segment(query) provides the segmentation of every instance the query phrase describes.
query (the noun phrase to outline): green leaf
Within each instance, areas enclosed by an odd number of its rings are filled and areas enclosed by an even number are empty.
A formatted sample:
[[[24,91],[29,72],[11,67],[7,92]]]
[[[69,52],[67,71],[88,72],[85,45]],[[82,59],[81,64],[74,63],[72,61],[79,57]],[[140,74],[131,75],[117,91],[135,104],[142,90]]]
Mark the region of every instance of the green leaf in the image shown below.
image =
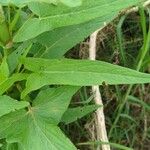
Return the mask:
[[[124,0],[129,4],[122,4],[122,0],[93,0],[89,1],[85,0],[82,0],[82,5],[79,7],[73,8],[67,7],[61,4],[61,3],[56,6],[42,3],[30,3],[29,6],[28,6],[31,11],[42,19],[42,18],[52,16],[50,17],[57,15],[68,15],[72,13],[73,13],[74,16],[76,12],[77,15],[83,11],[86,11],[88,16],[89,14],[88,10],[91,11],[91,9],[97,9],[99,13],[101,11],[102,13],[105,7],[108,10],[112,10],[110,11],[112,12],[107,14],[116,13],[121,9],[125,9],[123,8],[128,7],[132,5],[137,5],[135,4],[139,3],[139,0]],[[98,8],[103,8],[101,9],[103,10],[98,10]],[[83,16],[81,17],[86,17],[84,16]],[[73,1],[74,2],[75,0]],[[76,0],[77,1],[79,0]]]
[[[76,121],[76,120],[81,118],[90,113],[98,109],[100,106],[96,105],[90,105],[86,106],[73,108],[70,108],[66,111],[62,117],[61,122],[64,122],[66,124],[72,123],[72,122]]]
[[[75,7],[81,5],[82,4],[81,0],[0,0],[0,4],[6,6],[10,4],[13,4],[17,6],[24,6],[30,3],[35,2],[44,3],[51,4],[55,4],[55,5],[60,2],[66,5],[71,7]]]
[[[14,74],[2,83],[0,85],[0,95],[1,95],[7,91],[15,82],[19,81],[26,80],[28,76],[28,74],[23,74],[17,73],[19,74]]]
[[[79,7],[72,8],[68,8],[64,7],[61,5],[54,6],[46,4],[40,3],[30,3],[29,7],[34,13],[40,16],[39,18],[32,18],[28,20],[27,21],[20,29],[17,33],[13,40],[15,41],[13,42],[19,42],[28,40],[35,37],[44,32],[52,30],[56,28],[72,25],[79,24],[100,17],[108,16],[108,15],[112,16],[112,13],[117,13],[122,9],[133,5],[138,3],[139,0],[124,0],[124,3],[122,3],[122,0],[94,0],[86,1],[88,0],[83,0],[83,4]]]
[[[39,94],[35,100],[33,104],[35,110],[37,114],[43,118],[44,118],[50,122],[57,124],[59,123],[63,114],[67,109],[70,102],[70,100],[73,94],[77,92],[78,89],[79,91],[79,87],[67,86],[62,86],[64,87],[54,88],[49,88],[45,90],[42,90]]]
[[[19,149],[30,150],[76,150],[75,146],[70,142],[70,141],[62,132],[57,126],[59,119],[63,115],[64,111],[63,109],[67,109],[68,106],[70,101],[71,97],[78,89],[77,87],[72,87],[67,86],[69,87],[62,87],[54,89],[49,89],[52,90],[49,95],[50,97],[46,96],[47,93],[48,95],[48,90],[44,91],[35,99],[34,106],[29,109],[28,111],[22,110],[15,112],[11,113],[0,118],[0,139],[2,138],[6,138],[8,143],[18,143],[22,147]],[[61,104],[61,106],[59,106],[58,100]],[[56,107],[56,103],[58,104]],[[53,113],[50,112],[52,111]]]
[[[19,60],[20,58],[24,53],[27,48],[31,43],[32,42],[29,41],[25,42],[22,44],[14,51],[8,56],[7,60],[10,72],[11,73],[15,70],[19,63]]]
[[[104,25],[104,22],[107,22],[114,18],[116,15],[112,13],[111,15],[110,15],[95,19],[86,23],[77,25],[64,27],[53,30],[42,34],[36,38],[36,41],[41,44],[45,46],[46,46],[46,50],[42,53],[40,57],[47,58],[60,58],[70,49],[78,43],[82,41],[92,33]]]
[[[127,114],[120,114],[120,117],[124,118],[122,119],[127,119],[135,123],[136,124],[137,124],[136,120],[132,117]]]
[[[11,98],[11,97],[4,95],[5,96],[0,96],[0,117],[11,112],[24,108],[30,105],[29,104],[29,103],[24,101],[20,101],[20,102]]]
[[[82,4],[82,0],[59,0],[59,1],[68,6],[73,7],[80,6]]]
[[[0,66],[0,84],[3,83],[6,79],[7,81],[7,79],[9,76],[9,68],[7,63],[6,58],[3,58],[3,60]]]
[[[61,150],[77,150],[69,140],[56,125],[50,124],[45,121],[41,118],[36,117],[34,113],[34,110],[30,110],[29,112],[23,111],[19,111],[16,113],[12,113],[3,117],[1,117],[0,122],[1,122],[0,127],[0,138],[6,138],[8,143],[18,143],[22,146],[21,147],[20,149],[29,150]]]
[[[24,64],[25,68],[33,72],[27,79],[26,88],[22,94],[22,98],[23,97],[27,94],[32,91],[40,88],[45,85],[56,84],[70,85],[81,86],[102,85],[103,81],[107,84],[113,85],[122,84],[132,84],[145,83],[149,83],[150,81],[150,75],[126,68],[119,66],[100,61],[81,60],[61,59],[54,59],[50,60],[39,58],[26,58],[22,60],[23,65]]]
[[[136,97],[129,95],[128,97],[128,101],[132,104],[136,104],[141,106],[148,110],[149,112],[150,110],[150,104],[146,103],[142,100],[141,100]]]
[[[17,143],[9,144],[8,142],[7,146],[7,150],[18,150],[18,144]]]
[[[118,149],[119,150],[133,150],[133,148],[130,148],[116,143],[104,142],[100,141],[97,141],[93,142],[80,143],[77,145],[105,145],[103,144],[108,145],[109,145],[114,148],[116,149],[114,150]]]
[[[10,5],[11,4],[18,6],[22,6],[21,7],[26,5],[32,2],[38,2],[42,3],[40,2],[45,3],[51,3],[56,4],[56,1],[58,0],[0,0],[0,4],[6,6]]]

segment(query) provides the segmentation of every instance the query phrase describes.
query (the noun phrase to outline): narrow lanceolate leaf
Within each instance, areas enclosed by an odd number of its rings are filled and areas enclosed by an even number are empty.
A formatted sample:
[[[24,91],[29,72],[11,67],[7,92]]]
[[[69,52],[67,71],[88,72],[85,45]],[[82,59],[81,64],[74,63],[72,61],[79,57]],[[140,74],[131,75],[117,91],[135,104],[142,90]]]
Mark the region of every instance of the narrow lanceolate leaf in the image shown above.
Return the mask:
[[[11,97],[4,95],[5,96],[0,96],[0,117],[16,110],[18,110],[26,107],[29,106],[29,103],[24,101],[20,101],[20,102],[11,98]]]
[[[75,146],[71,143],[69,139],[64,135],[57,125],[64,112],[67,108],[69,104],[71,98],[75,92],[79,89],[76,87],[72,87],[67,86],[69,87],[62,87],[54,89],[47,89],[46,91],[42,91],[35,100],[34,104],[32,105],[35,105],[28,110],[29,111],[22,110],[15,112],[11,113],[0,118],[0,139],[5,138],[6,138],[8,143],[17,143],[20,147],[20,149],[29,150],[76,150]],[[48,96],[45,95],[48,94]]]
[[[31,44],[30,41],[26,41],[28,42],[25,42],[22,44],[14,51],[9,55],[8,54],[7,61],[9,68],[10,73],[12,73],[16,68],[18,66],[20,57],[22,56],[29,45]]]
[[[107,84],[113,85],[116,84],[129,84],[146,83],[150,82],[150,75],[148,74],[142,73],[126,68],[100,61],[81,60],[61,59],[56,59],[50,60],[39,58],[26,58],[22,60],[23,65],[24,64],[25,68],[33,72],[29,77],[27,80],[26,87],[25,91],[23,93],[23,97],[30,92],[39,88],[45,85],[54,84],[72,85],[81,86],[102,85],[104,81]]]
[[[58,0],[0,0],[0,4],[6,6],[10,5],[11,4],[18,6],[23,6],[29,3],[34,2],[47,3],[52,3],[56,4],[56,1]]]
[[[144,107],[146,110],[150,111],[150,103],[147,103],[140,99],[139,99],[136,97],[130,95],[128,96],[128,100],[131,104],[135,105],[133,104]]]
[[[13,75],[6,80],[2,83],[0,85],[0,95],[1,95],[7,91],[15,82],[19,81],[26,80],[28,76],[28,74],[15,74]]]
[[[65,123],[66,124],[72,123],[72,122],[76,121],[76,120],[81,118],[94,111],[98,109],[100,106],[96,105],[90,105],[86,106],[73,108],[70,108],[66,111],[62,117],[61,122]]]
[[[39,43],[45,46],[46,46],[46,50],[38,57],[49,58],[60,58],[70,49],[78,43],[82,41],[92,33],[101,27],[104,26],[104,22],[108,22],[116,16],[116,15],[112,13],[112,15],[105,16],[100,18],[97,18],[91,21],[78,25],[69,26],[60,28],[47,32],[44,33],[37,37],[36,40]]]
[[[100,141],[96,141],[94,142],[89,142],[83,143],[79,143],[79,145],[88,145],[86,146],[91,145],[109,145],[114,148],[118,150],[133,150],[133,148],[130,148],[119,144],[107,142]]]
[[[6,58],[3,58],[2,62],[0,66],[0,84],[6,80],[7,80],[7,79],[9,76],[9,68],[7,63]]]
[[[18,6],[24,6],[28,4],[33,2],[37,2],[49,4],[55,4],[56,5],[61,2],[61,3],[71,7],[75,7],[81,5],[82,3],[82,1],[80,0],[0,0],[0,4],[6,6],[10,4],[12,4]]]
[[[98,17],[103,17],[109,15],[111,16],[112,13],[117,13],[122,9],[133,5],[138,3],[140,1],[138,0],[124,0],[124,2],[121,1],[123,0],[94,0],[86,1],[88,0],[83,0],[83,4],[79,7],[70,9],[65,7],[62,7],[62,5],[53,6],[51,5],[44,5],[40,3],[39,4],[35,3],[28,6],[35,14],[39,15],[39,18],[32,18],[30,19],[23,25],[14,38],[14,42],[19,42],[27,40],[35,37],[44,32],[57,28],[72,25],[79,24],[94,19]]]

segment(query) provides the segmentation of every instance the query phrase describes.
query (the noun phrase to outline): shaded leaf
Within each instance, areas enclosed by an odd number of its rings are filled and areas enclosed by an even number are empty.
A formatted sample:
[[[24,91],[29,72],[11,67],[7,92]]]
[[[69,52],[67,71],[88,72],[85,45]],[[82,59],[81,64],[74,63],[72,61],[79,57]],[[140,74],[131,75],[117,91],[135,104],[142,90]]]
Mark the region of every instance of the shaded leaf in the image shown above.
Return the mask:
[[[22,110],[22,111],[15,112],[0,118],[0,123],[1,121],[0,128],[0,138],[6,138],[8,143],[18,143],[21,145],[21,149],[28,150],[40,150],[44,149],[45,150],[61,150],[59,149],[66,150],[74,150],[76,149],[70,141],[64,135],[61,131],[56,125],[50,124],[45,121],[41,118],[36,117],[32,109],[28,112]]]
[[[70,102],[70,100],[73,94],[75,94],[80,87],[66,86],[61,86],[63,87],[55,88],[49,88],[45,90],[42,90],[39,94],[35,100],[33,104],[34,108],[34,110],[37,114],[43,118],[44,118],[50,122],[57,124],[59,123],[63,114],[66,110],[67,109]]]
[[[4,57],[0,66],[0,84],[6,80],[9,76],[9,70],[7,62],[5,57]]]
[[[145,103],[144,101],[139,99],[136,97],[129,95],[128,98],[130,103],[137,104],[141,106],[150,111],[150,104]]]
[[[2,83],[0,85],[0,95],[1,95],[9,89],[15,82],[19,81],[26,80],[28,76],[28,74],[14,74]]]
[[[20,57],[24,54],[25,50],[29,45],[30,44],[31,44],[29,41],[27,42],[25,42],[22,44],[14,51],[8,56],[7,60],[10,72],[11,73],[15,70],[19,63],[19,61]]]
[[[11,98],[11,97],[4,95],[5,96],[0,96],[0,117],[4,115],[14,111],[17,110],[24,108],[30,105],[29,104],[29,103],[24,101],[20,101],[20,102]]]
[[[119,150],[133,150],[133,148],[130,148],[116,143],[104,142],[100,141],[96,141],[94,142],[89,142],[83,143],[79,143],[79,145],[105,145],[103,144],[107,145],[111,145],[110,146],[116,149],[117,148]]]
[[[68,124],[77,120],[78,119],[79,119],[96,110],[101,106],[95,105],[89,105],[87,106],[73,108],[69,108],[64,114],[61,119],[61,122],[65,122],[63,123]]]
[[[132,117],[127,114],[120,114],[120,117],[127,119],[135,123],[136,124],[137,124],[136,120]]]
[[[8,143],[7,146],[7,150],[20,150],[18,148],[18,144],[17,143],[13,143],[13,144]]]
[[[44,91],[41,91],[41,92],[35,100],[32,107],[27,111],[23,110],[11,113],[0,118],[0,139],[2,138],[6,138],[8,143],[19,143],[20,149],[29,150],[61,150],[76,150],[75,146],[71,143],[69,139],[64,135],[57,125],[65,110],[68,106],[70,102],[71,96],[79,89],[76,87],[72,87],[67,86],[69,87],[62,87],[54,89],[49,89],[50,91],[49,98],[45,95],[48,94],[48,90]],[[62,103],[61,104],[61,107],[59,106],[58,102]],[[57,118],[52,119],[50,119],[54,117],[54,116]],[[55,105],[57,102],[57,106]],[[52,111],[53,113],[50,112]]]

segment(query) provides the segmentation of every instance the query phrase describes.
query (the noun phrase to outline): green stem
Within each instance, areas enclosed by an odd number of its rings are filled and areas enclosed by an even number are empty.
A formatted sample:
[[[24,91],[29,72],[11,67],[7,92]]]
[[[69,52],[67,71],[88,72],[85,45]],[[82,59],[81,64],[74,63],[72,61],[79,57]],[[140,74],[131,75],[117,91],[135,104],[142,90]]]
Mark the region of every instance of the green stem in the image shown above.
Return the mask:
[[[144,43],[146,43],[147,35],[146,22],[146,17],[144,7],[139,7],[139,11],[141,18],[140,16],[140,20],[142,28],[143,35]]]
[[[141,57],[137,66],[136,70],[139,71],[140,70],[145,57],[150,47],[150,26],[149,29],[146,42],[145,47],[142,52]]]
[[[123,15],[125,16],[122,16],[120,20],[118,25],[117,26],[117,35],[119,47],[120,52],[122,61],[123,61],[124,66],[126,66],[126,61],[127,63],[126,58],[126,56],[123,44],[124,39],[123,36],[122,30],[122,26],[125,20],[127,15]]]
[[[9,30],[7,24],[5,20],[5,18],[2,6],[0,4],[0,40],[4,45],[8,43],[6,42],[9,42],[10,38]]]
[[[143,35],[143,45],[140,50],[138,56],[136,60],[136,64],[140,61],[143,54],[143,49],[145,49],[146,45],[147,37],[147,33],[146,18],[145,11],[143,7],[139,7],[140,19],[142,29]],[[137,67],[136,69],[138,69]]]
[[[10,24],[9,29],[11,33],[12,33],[12,32],[14,29],[20,17],[21,7],[18,11],[17,9],[17,12],[14,17],[11,23]]]
[[[3,50],[4,52],[4,57],[7,57],[8,54],[7,49],[4,48]]]
[[[30,50],[32,46],[32,42],[25,50],[22,56],[22,58],[25,58]],[[17,73],[19,73],[21,68],[22,64],[19,64],[17,69]]]
[[[124,106],[126,103],[128,99],[128,97],[130,93],[133,86],[134,85],[130,85],[128,88],[123,100],[119,107],[116,118],[115,119],[115,120],[112,125],[108,135],[109,139],[111,137],[113,130],[118,122],[120,117],[120,115],[124,107]]]

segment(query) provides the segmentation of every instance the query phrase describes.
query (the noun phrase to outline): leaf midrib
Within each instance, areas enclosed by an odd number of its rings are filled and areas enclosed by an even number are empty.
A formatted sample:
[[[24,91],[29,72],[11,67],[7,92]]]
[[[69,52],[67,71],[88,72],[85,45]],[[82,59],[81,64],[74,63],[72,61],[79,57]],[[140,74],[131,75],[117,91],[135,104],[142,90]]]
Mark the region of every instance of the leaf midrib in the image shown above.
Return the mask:
[[[31,117],[32,115],[34,125],[41,131],[42,135],[44,135],[44,136],[50,144],[51,145],[53,145],[57,150],[57,147],[53,144],[55,143],[52,143],[45,133],[38,124],[37,120],[36,122],[36,116],[35,118],[34,113],[30,113],[32,114]],[[52,123],[51,125],[53,125]],[[33,106],[33,108],[34,108],[34,107]],[[50,124],[49,123],[49,125],[50,125]]]
[[[40,74],[75,74],[73,73],[82,74],[80,73],[85,74],[85,73],[90,74],[94,74],[98,75],[102,74],[106,75],[104,74],[116,75],[125,77],[123,76],[131,77],[142,78],[144,77],[140,77],[133,74],[133,75],[124,74],[112,73],[105,73],[101,72],[103,73],[98,72],[100,73],[93,71],[92,72],[86,71],[40,71],[42,72],[38,71],[33,72],[38,74],[42,73]],[[142,74],[144,73],[138,72],[140,76],[140,74]],[[145,77],[143,78],[149,78],[147,77],[143,76]]]

